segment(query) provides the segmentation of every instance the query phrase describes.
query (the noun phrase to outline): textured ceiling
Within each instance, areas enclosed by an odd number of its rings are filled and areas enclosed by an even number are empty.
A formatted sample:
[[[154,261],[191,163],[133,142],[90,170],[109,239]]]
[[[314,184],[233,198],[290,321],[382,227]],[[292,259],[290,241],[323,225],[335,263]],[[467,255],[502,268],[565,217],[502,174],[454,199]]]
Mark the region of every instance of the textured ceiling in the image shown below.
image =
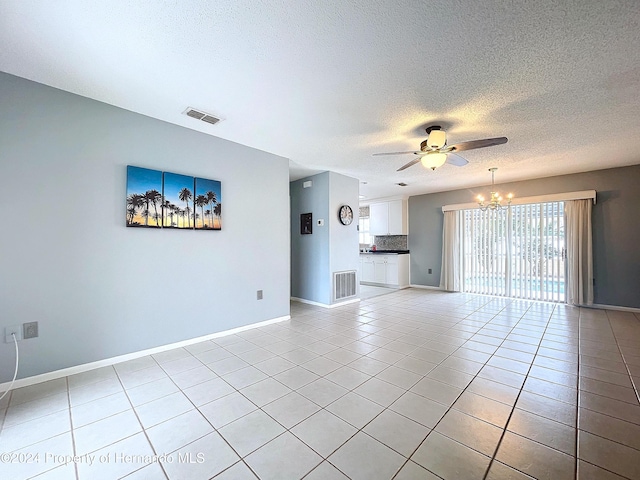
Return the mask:
[[[99,1],[1,0],[0,11],[0,70],[48,85],[289,158],[292,180],[327,169],[362,180],[361,193],[368,198],[432,192],[490,184],[489,167],[497,166],[496,183],[614,167],[640,163],[640,4],[639,0],[521,1],[492,0],[404,1],[367,0],[302,2],[266,0]],[[433,172],[418,165],[396,173],[412,156],[371,157],[374,152],[415,150],[426,136],[424,128],[433,123],[445,126],[450,144],[487,137],[507,136],[508,144],[462,153],[470,163],[463,167],[446,165]],[[214,127],[180,114],[188,105],[220,116],[225,120]]]

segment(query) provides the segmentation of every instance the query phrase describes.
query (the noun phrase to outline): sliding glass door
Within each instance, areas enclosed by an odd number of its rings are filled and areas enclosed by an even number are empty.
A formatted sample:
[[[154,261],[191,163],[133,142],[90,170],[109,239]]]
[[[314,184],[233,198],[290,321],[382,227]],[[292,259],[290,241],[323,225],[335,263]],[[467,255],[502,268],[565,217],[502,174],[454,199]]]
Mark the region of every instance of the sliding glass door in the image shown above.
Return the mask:
[[[508,211],[482,211],[478,209],[463,211],[463,229],[464,233],[463,254],[464,288],[466,292],[497,295],[508,295],[507,279],[508,275],[507,270],[510,244],[508,240]]]
[[[564,202],[549,202],[533,204],[512,206],[507,209],[498,211],[464,210],[462,217],[463,242],[462,251],[464,279],[463,288],[466,292],[506,296],[519,298],[552,301],[564,301],[565,255],[564,218]]]

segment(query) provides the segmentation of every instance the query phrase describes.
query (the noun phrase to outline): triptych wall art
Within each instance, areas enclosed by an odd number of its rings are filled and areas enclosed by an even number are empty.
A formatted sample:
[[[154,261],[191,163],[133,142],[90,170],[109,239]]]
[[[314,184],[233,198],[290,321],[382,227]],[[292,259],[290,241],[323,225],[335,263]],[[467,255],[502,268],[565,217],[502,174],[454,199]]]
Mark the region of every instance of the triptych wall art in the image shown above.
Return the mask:
[[[126,227],[130,227],[208,230],[221,230],[221,210],[222,206],[221,181],[188,176],[127,165]]]

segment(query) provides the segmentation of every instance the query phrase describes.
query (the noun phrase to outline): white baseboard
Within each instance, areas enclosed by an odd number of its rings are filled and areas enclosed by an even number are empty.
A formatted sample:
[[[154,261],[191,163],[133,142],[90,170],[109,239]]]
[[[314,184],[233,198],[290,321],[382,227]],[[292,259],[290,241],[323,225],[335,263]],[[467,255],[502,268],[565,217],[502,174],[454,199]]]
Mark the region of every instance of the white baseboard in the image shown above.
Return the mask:
[[[290,299],[297,302],[326,308],[334,308],[339,307],[350,304],[360,302],[360,298],[355,298],[351,299],[341,302],[333,304],[326,304],[318,302],[308,300],[296,297],[291,297]]]
[[[183,347],[233,334],[291,319],[290,315],[284,316],[215,333],[178,342],[101,360],[62,369],[16,380],[12,390],[18,388],[64,377],[107,366],[113,365],[138,358],[158,353],[177,348]],[[4,390],[10,386],[11,382],[0,383],[0,392],[4,393]]]
[[[636,313],[640,313],[640,308],[629,307],[619,306],[600,304],[593,304],[591,305],[576,305],[576,307],[587,308],[622,311]],[[411,288],[426,289],[445,291],[439,287],[411,284]],[[482,294],[475,294],[477,295],[490,296],[494,295]],[[546,303],[559,303],[557,302],[544,302]],[[499,297],[502,298],[510,298],[508,297]],[[534,300],[537,301],[543,302],[539,300]],[[564,304],[563,302],[558,304]]]
[[[589,306],[583,306],[581,305],[582,308],[593,308],[609,310],[623,311],[627,312],[640,313],[640,308],[626,307],[620,306],[616,306],[600,304],[593,304]]]
[[[435,290],[446,291],[437,286],[430,286],[414,284],[411,284],[410,286],[411,288],[426,289]]]
[[[411,285],[394,285],[378,283],[361,281],[360,284],[362,285],[392,289],[399,290],[410,288]]]

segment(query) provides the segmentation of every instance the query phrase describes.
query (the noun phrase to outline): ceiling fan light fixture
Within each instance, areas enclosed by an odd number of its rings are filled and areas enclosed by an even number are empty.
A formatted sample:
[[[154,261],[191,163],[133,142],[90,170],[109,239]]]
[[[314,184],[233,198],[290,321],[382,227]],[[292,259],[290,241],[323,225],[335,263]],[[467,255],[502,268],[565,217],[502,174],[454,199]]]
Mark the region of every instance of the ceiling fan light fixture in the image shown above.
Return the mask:
[[[458,154],[458,152],[504,144],[508,141],[506,137],[500,137],[469,141],[447,146],[446,139],[446,133],[436,124],[425,129],[429,137],[420,143],[420,149],[416,151],[388,152],[389,153],[374,153],[373,156],[388,155],[401,155],[410,154],[415,155],[413,159],[404,165],[397,169],[398,172],[402,171],[421,162],[424,167],[434,170],[446,163],[456,166],[464,166],[469,162]]]
[[[427,168],[434,170],[439,167],[443,165],[446,161],[447,155],[443,153],[431,153],[422,156],[421,161],[422,165]]]
[[[446,143],[446,135],[445,131],[441,130],[433,130],[428,134],[427,145],[428,147],[435,150],[444,147]]]

